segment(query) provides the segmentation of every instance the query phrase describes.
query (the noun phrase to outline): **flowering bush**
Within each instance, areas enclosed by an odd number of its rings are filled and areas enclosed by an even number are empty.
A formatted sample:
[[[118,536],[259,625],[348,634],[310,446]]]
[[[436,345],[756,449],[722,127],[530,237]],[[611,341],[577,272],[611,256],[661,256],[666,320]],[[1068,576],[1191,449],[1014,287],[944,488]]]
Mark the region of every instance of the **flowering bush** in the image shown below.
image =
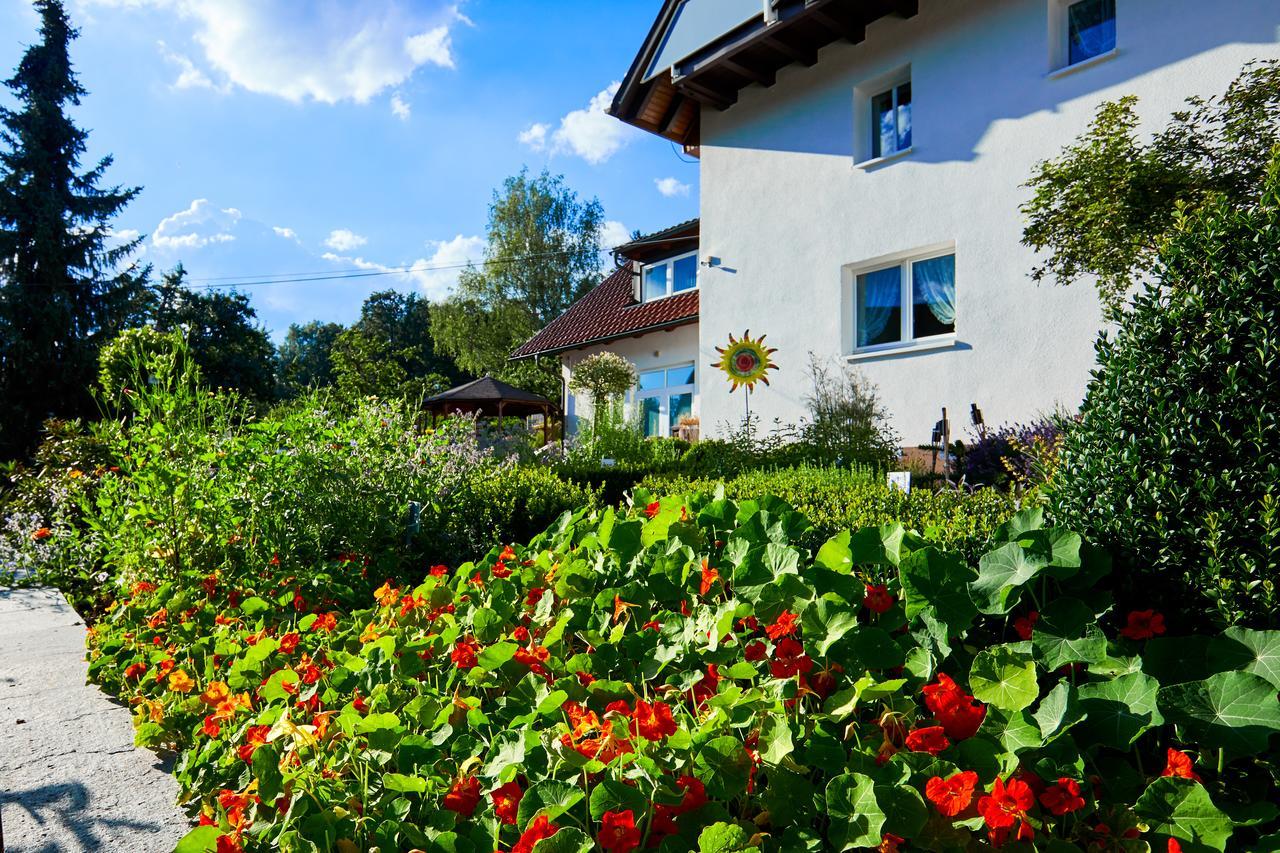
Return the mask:
[[[812,553],[797,546],[810,524],[777,498],[735,501],[704,495],[654,500],[640,491],[634,511],[577,511],[523,546],[496,547],[477,563],[433,567],[418,584],[378,583],[360,559],[334,564],[300,597],[292,576],[270,563],[231,584],[211,569],[135,585],[90,632],[92,676],[134,706],[139,743],[180,749],[177,775],[200,822],[178,850],[392,850],[622,853],[642,849],[707,853],[873,850],[1206,851],[1279,849],[1276,734],[1280,732],[1280,633],[1231,629],[1215,637],[1182,637],[1156,612],[1114,613],[1104,590],[1108,562],[1071,532],[1042,528],[1037,510],[1004,524],[976,567],[897,525],[841,532]]]

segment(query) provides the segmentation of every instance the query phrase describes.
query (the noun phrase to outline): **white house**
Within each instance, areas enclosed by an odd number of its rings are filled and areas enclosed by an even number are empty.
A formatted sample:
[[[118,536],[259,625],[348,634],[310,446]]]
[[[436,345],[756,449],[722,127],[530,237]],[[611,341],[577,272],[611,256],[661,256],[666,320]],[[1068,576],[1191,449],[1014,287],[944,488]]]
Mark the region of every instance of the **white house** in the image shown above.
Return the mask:
[[[946,406],[956,435],[963,435],[971,403],[981,407],[989,424],[1027,420],[1058,405],[1078,406],[1093,363],[1093,342],[1102,324],[1095,291],[1087,281],[1066,288],[1029,280],[1035,257],[1020,242],[1027,180],[1037,162],[1055,155],[1083,131],[1101,102],[1134,93],[1143,120],[1159,127],[1190,95],[1220,95],[1249,60],[1280,58],[1280,4],[1274,0],[857,0],[665,0],[610,109],[619,119],[680,144],[700,157],[701,191],[697,261],[675,259],[696,274],[697,322],[665,336],[594,342],[632,358],[642,370],[692,363],[694,380],[683,385],[706,436],[741,418],[742,402],[710,365],[731,333],[767,333],[780,369],[751,399],[762,418],[797,422],[805,413],[808,353],[855,365],[876,385],[906,443],[924,442]],[[631,254],[635,304],[644,306],[644,263]],[[584,349],[557,352],[569,371]]]

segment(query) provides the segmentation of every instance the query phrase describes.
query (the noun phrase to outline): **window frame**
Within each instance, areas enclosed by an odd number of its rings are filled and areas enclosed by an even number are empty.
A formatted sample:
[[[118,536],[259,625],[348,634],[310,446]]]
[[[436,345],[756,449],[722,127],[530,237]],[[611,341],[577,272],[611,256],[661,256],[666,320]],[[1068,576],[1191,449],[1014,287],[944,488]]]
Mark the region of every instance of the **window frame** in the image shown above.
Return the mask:
[[[870,357],[895,353],[944,348],[954,345],[957,340],[956,328],[949,332],[919,337],[914,337],[914,281],[912,273],[913,264],[948,256],[956,256],[956,286],[958,291],[960,279],[957,248],[953,241],[880,256],[845,266],[843,270],[844,285],[843,314],[846,331],[843,349],[849,358]],[[858,347],[857,292],[858,276],[897,267],[899,271],[899,340]],[[953,325],[958,326],[958,315]]]
[[[1120,50],[1120,12],[1121,0],[1114,0],[1114,12],[1115,42],[1111,48],[1093,56],[1071,62],[1070,27],[1070,9],[1082,0],[1049,0],[1049,78],[1065,76],[1077,71],[1085,69],[1114,57]]]
[[[637,370],[637,383],[632,393],[632,404],[636,406],[643,422],[643,401],[647,399],[659,399],[659,430],[657,434],[645,438],[668,437],[672,435],[670,419],[670,398],[686,394],[691,396],[691,414],[697,399],[698,370],[696,361],[680,361],[674,363]],[[665,383],[668,371],[687,368],[693,371],[692,382],[676,385],[664,385],[658,388],[641,390],[639,382],[640,375],[662,372]]]
[[[699,289],[699,277],[700,268],[697,262],[698,253],[697,249],[670,256],[657,261],[640,264],[639,275],[639,288],[638,301],[643,304],[652,303],[678,295],[695,291]],[[695,274],[693,287],[678,291],[674,291],[674,265],[678,261],[692,256],[695,260]],[[646,299],[646,278],[649,270],[661,266],[669,267],[666,284],[666,291],[664,295]]]

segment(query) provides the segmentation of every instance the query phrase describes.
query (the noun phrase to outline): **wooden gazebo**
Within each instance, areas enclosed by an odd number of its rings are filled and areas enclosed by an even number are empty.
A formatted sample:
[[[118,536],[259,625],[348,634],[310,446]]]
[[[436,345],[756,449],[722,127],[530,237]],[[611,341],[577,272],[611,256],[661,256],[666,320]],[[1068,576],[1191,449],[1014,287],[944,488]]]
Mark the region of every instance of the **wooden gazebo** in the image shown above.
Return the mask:
[[[497,418],[542,415],[544,440],[549,434],[550,419],[559,413],[558,406],[546,398],[515,387],[489,376],[486,376],[426,399],[422,407],[435,418],[457,415],[474,415]]]

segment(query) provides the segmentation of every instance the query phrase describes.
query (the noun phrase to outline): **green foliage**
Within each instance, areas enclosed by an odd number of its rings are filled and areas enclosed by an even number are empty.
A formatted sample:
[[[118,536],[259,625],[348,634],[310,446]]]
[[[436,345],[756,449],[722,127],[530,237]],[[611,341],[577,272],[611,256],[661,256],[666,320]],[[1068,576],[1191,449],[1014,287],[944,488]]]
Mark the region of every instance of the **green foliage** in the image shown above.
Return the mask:
[[[932,541],[949,550],[955,550],[974,560],[987,544],[998,527],[1017,511],[1019,505],[1009,495],[988,488],[971,493],[915,489],[908,494],[887,485],[879,474],[863,470],[801,467],[797,468],[749,472],[723,482],[726,497],[739,500],[755,494],[773,494],[786,501],[812,522],[813,530],[804,541],[812,546],[844,529],[871,527],[897,522],[924,533]],[[679,494],[699,490],[712,491],[719,485],[717,478],[693,479],[677,476],[652,476],[641,481],[641,487],[660,494]]]
[[[211,387],[233,389],[256,402],[268,402],[275,397],[274,360],[275,350],[265,329],[256,324],[256,313],[245,294],[213,291],[198,293],[185,287],[186,270],[180,264],[153,289],[149,320],[159,332],[180,332],[193,360],[199,365],[204,382]]]
[[[777,497],[654,496],[641,490],[634,510],[581,510],[566,514],[526,545],[495,546],[481,559],[378,585],[383,573],[321,562],[301,577],[293,567],[257,564],[249,571],[193,569],[125,589],[90,634],[90,676],[134,707],[138,742],[177,749],[182,798],[211,821],[183,842],[192,850],[235,837],[247,852],[352,849],[620,851],[642,849],[646,838],[662,851],[789,853],[863,849],[1076,851],[1185,849],[1240,852],[1267,849],[1280,824],[1280,700],[1268,680],[1280,631],[1179,639],[1207,650],[1174,675],[1151,676],[1155,642],[1117,635],[1104,557],[1067,530],[1041,528],[1039,510],[1022,513],[994,533],[994,547],[1023,551],[1020,573],[993,589],[970,561],[897,524],[842,531],[814,552],[804,546],[809,522]],[[1037,638],[1050,615],[1058,636],[1098,626],[1103,647],[1098,659],[1064,667],[1043,660]],[[995,600],[1014,613],[1043,612],[1031,629],[978,613],[978,603]],[[948,812],[936,787],[952,779],[969,786],[962,803]]]
[[[1050,498],[1055,517],[1118,554],[1130,597],[1154,598],[1166,608],[1226,623],[1279,624],[1280,593],[1280,410],[1271,402],[1280,398],[1280,165],[1276,165],[1264,183],[1258,203],[1239,208],[1223,198],[1195,213],[1177,217],[1159,256],[1158,279],[1137,295],[1113,336],[1104,336],[1097,345],[1098,366],[1086,395],[1079,424],[1067,432]]]
[[[897,457],[901,443],[899,436],[887,425],[885,410],[879,400],[877,388],[860,373],[846,366],[832,367],[811,354],[809,367],[812,389],[806,401],[811,419],[802,427],[798,450],[820,464],[864,466],[887,471]]]
[[[1029,184],[1035,195],[1022,209],[1028,219],[1022,242],[1048,257],[1032,274],[1037,281],[1051,276],[1064,285],[1087,275],[1095,276],[1103,306],[1114,318],[1122,311],[1128,290],[1156,268],[1161,245],[1175,231],[1180,214],[1222,200],[1235,207],[1255,203],[1274,148],[1280,141],[1280,62],[1250,63],[1220,99],[1189,98],[1187,109],[1173,114],[1170,124],[1147,142],[1140,132],[1134,96],[1103,104],[1086,133],[1057,159],[1040,163]]]
[[[597,282],[600,272],[600,237],[604,211],[597,200],[583,201],[565,183],[563,177],[544,172],[532,178],[524,171],[510,178],[496,191],[490,208],[484,261],[478,269],[467,269],[460,275],[455,294],[432,310],[439,350],[453,357],[461,369],[477,376],[488,374],[554,400],[560,397],[559,369],[555,361],[510,363],[507,358],[519,345],[560,314]]]
[[[633,364],[615,353],[604,351],[587,357],[575,366],[568,386],[571,393],[588,396],[592,406],[592,430],[598,433],[608,413],[607,409],[611,400],[634,388],[639,378]]]
[[[113,161],[109,155],[88,168],[82,168],[88,134],[73,123],[70,113],[85,93],[72,69],[68,47],[76,35],[59,0],[37,0],[34,8],[41,21],[39,37],[26,50],[13,76],[4,82],[12,97],[12,106],[0,107],[0,400],[0,460],[26,455],[36,443],[41,422],[48,417],[74,418],[95,414],[91,391],[100,346],[126,328],[140,325],[145,301],[145,271],[128,262],[142,238],[112,245],[110,223],[140,190],[108,186],[102,182]]]
[[[284,340],[278,349],[276,374],[279,385],[278,395],[284,399],[293,399],[308,390],[326,387],[334,382],[332,352],[338,336],[345,330],[340,324],[312,321],[302,325],[291,324]]]

